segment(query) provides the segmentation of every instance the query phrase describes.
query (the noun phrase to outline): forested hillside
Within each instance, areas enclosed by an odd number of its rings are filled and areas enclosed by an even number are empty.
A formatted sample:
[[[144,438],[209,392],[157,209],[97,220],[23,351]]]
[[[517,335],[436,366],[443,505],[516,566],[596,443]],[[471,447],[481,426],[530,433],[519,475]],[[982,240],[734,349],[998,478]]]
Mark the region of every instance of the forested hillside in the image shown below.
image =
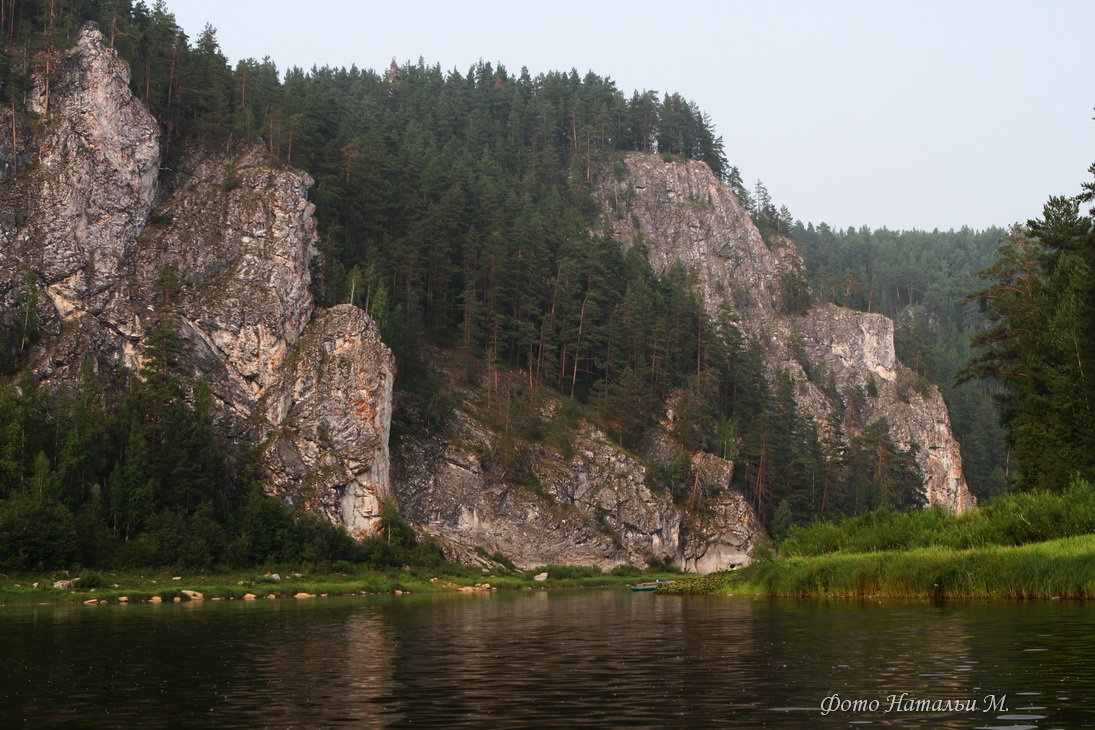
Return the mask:
[[[1008,483],[1008,448],[993,399],[999,388],[990,383],[969,383],[956,387],[956,378],[973,353],[969,339],[988,322],[975,306],[966,301],[967,295],[981,286],[980,272],[988,268],[1006,231],[999,228],[940,232],[851,229],[835,231],[825,224],[805,226],[799,221],[790,230],[806,263],[815,297],[856,309],[883,313],[896,321],[895,344],[899,359],[941,387],[950,409],[955,434],[961,443],[964,467],[972,491],[982,500],[1004,492]]]
[[[23,2],[5,10],[10,45],[3,85],[8,103],[19,100],[27,78],[17,58],[56,55],[83,19],[96,19],[133,70],[132,88],[167,129],[168,162],[188,144],[230,145],[260,140],[285,163],[308,170],[317,181],[313,194],[326,250],[322,301],[358,303],[372,314],[397,352],[407,356],[423,340],[473,350],[493,362],[529,368],[532,383],[544,381],[583,396],[622,377],[621,359],[645,361],[646,396],[662,397],[695,367],[700,312],[681,281],[654,277],[640,257],[632,255],[626,266],[620,246],[596,239],[587,232],[595,212],[586,183],[612,150],[657,150],[703,159],[720,175],[728,173],[721,143],[704,114],[678,95],[636,91],[629,98],[610,81],[590,73],[517,74],[481,61],[464,74],[422,64],[393,66],[382,73],[356,69],[289,69],[282,80],[271,62],[246,60],[229,69],[210,27],[191,46],[164,5],[123,2]],[[614,307],[630,291],[627,311]],[[612,333],[639,333],[627,343]]]
[[[324,303],[356,302],[373,314],[400,356],[403,388],[422,389],[419,350],[428,343],[456,348],[489,367],[522,366],[532,388],[546,383],[584,402],[595,395],[619,438],[629,439],[660,416],[656,404],[709,357],[721,357],[724,382],[731,378],[729,360],[681,278],[655,276],[640,254],[588,233],[595,210],[588,193],[588,178],[614,149],[660,149],[703,159],[722,175],[727,163],[705,117],[679,95],[645,92],[626,97],[604,78],[566,73],[516,76],[481,62],[465,75],[419,64],[390,68],[383,74],[355,69],[288,70],[283,79],[268,60],[228,67],[210,27],[191,45],[163,3],[14,1],[0,4],[0,24],[5,42],[0,79],[13,135],[13,154],[5,174],[17,178],[34,161],[20,156],[19,137],[37,121],[22,111],[33,73],[40,74],[47,116],[51,83],[81,23],[93,19],[130,66],[132,92],[146,103],[164,128],[163,184],[170,188],[175,166],[188,148],[238,149],[258,142],[282,162],[310,170],[325,250],[316,295]],[[344,548],[311,542],[309,522],[284,523],[284,515],[250,490],[262,477],[239,451],[215,442],[201,385],[166,353],[155,367],[132,378],[90,373],[76,393],[37,392],[30,378],[3,391],[4,522],[60,525],[38,550],[25,530],[13,530],[4,561],[13,568],[62,563],[247,563],[290,554],[344,557]],[[33,269],[17,284],[20,307],[4,313],[3,370],[17,375],[40,335],[36,312],[42,301]],[[169,317],[158,336],[167,344],[174,335]],[[235,172],[226,169],[224,190],[234,187]],[[170,224],[168,217],[154,211],[152,224]],[[263,537],[250,513],[263,513]],[[76,441],[87,446],[82,457],[73,452]],[[175,390],[164,394],[164,377]]]
[[[146,103],[165,131],[161,185],[176,186],[183,153],[197,149],[237,150],[261,144],[276,161],[311,174],[323,256],[317,260],[315,297],[325,305],[353,303],[370,312],[399,361],[398,387],[428,428],[438,428],[452,402],[428,360],[438,348],[471,373],[506,373],[490,379],[485,416],[509,438],[544,439],[536,403],[544,388],[561,395],[624,447],[637,450],[674,402],[676,455],[649,463],[652,482],[683,504],[688,498],[688,452],[703,450],[736,461],[735,479],[770,529],[882,507],[907,509],[922,504],[916,466],[877,423],[842,445],[838,426],[826,437],[796,411],[792,382],[766,383],[760,343],[744,336],[731,316],[711,320],[679,267],[655,274],[641,242],[627,248],[594,230],[593,179],[605,170],[619,171],[618,153],[635,150],[703,161],[747,203],[761,228],[797,239],[811,277],[814,297],[895,317],[900,359],[945,386],[969,356],[965,341],[981,318],[960,302],[989,262],[1001,231],[930,234],[831,230],[791,225],[789,212],[775,210],[765,191],[749,197],[707,115],[677,93],[621,90],[596,73],[514,71],[482,60],[466,70],[443,70],[419,60],[377,71],[352,68],[277,69],[269,59],[228,65],[210,26],[191,43],[165,5],[122,0],[3,0],[0,4],[0,93],[13,130],[42,123],[21,110],[34,68],[47,82],[81,23],[93,19],[132,70],[131,91]],[[264,560],[307,544],[316,555],[337,556],[345,546],[301,521],[275,538],[252,533],[233,515],[268,511],[277,525],[289,519],[253,494],[262,480],[245,457],[216,443],[199,385],[172,370],[166,353],[159,369],[102,383],[90,378],[78,394],[34,393],[32,383],[5,385],[0,498],[8,512],[32,503],[71,517],[82,547],[67,546],[67,559],[177,562],[182,548],[92,551],[89,534],[109,548],[147,534],[146,545],[185,525],[211,524],[199,562]],[[1004,445],[982,388],[947,390],[973,485],[982,497],[1001,492],[1006,484]],[[38,336],[33,313],[39,299],[32,271],[20,287],[21,309],[5,313],[1,364],[6,375],[18,374]],[[72,440],[97,444],[89,461],[72,461]],[[229,165],[222,186],[228,192],[239,182]],[[9,176],[28,163],[14,153]],[[183,432],[197,434],[185,445],[172,441]],[[809,307],[806,291],[791,306]],[[181,388],[174,399],[157,389]],[[155,209],[152,223],[168,223]]]

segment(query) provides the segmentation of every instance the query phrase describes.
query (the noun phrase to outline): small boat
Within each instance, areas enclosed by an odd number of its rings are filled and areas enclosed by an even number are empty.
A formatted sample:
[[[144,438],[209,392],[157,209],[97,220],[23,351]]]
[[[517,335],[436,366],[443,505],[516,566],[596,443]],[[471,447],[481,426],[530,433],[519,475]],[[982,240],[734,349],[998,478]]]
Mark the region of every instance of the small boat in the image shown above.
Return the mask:
[[[653,591],[660,585],[667,585],[675,581],[663,581],[657,580],[653,582],[640,583],[627,586],[633,591],[640,592],[648,592]]]

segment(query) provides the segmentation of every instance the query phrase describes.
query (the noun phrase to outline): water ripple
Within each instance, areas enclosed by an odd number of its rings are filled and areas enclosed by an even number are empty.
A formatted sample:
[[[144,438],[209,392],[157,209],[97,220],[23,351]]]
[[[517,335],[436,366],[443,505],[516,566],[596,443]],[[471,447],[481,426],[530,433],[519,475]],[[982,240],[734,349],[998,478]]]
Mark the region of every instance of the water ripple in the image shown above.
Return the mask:
[[[222,727],[447,727],[651,726],[753,728],[843,727],[850,725],[945,728],[1095,727],[1091,706],[1095,685],[1087,668],[1095,632],[1095,607],[1084,603],[972,603],[946,605],[657,596],[612,590],[474,595],[207,604],[201,608],[169,606],[15,608],[0,610],[0,644],[4,658],[0,692],[6,728],[69,724],[85,727],[211,725]],[[978,711],[916,711],[892,705],[904,692],[910,700],[978,702]],[[823,715],[823,701],[833,696],[851,703]],[[982,713],[989,695],[1003,704]]]

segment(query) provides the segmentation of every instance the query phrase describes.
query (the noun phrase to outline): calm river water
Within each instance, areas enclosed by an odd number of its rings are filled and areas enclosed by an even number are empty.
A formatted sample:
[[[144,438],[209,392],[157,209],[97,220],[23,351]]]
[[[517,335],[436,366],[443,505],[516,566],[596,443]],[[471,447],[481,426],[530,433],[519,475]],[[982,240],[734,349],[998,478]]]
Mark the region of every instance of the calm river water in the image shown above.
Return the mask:
[[[846,727],[1011,728],[1095,728],[1095,602],[956,602],[939,606],[918,602],[791,601],[747,598],[654,596],[616,589],[159,605],[0,608],[0,717],[4,727],[198,727],[543,727],[592,726],[780,728]],[[918,711],[908,702],[949,702],[951,706]]]

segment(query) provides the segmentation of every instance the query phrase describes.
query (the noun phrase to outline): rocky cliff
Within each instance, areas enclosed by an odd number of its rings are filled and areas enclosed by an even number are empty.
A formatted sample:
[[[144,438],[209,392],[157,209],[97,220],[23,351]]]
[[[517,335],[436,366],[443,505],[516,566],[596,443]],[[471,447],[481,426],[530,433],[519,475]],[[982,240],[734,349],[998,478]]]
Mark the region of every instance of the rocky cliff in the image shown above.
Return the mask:
[[[388,493],[388,437],[394,362],[367,314],[348,305],[317,311],[311,291],[311,267],[317,252],[314,210],[306,195],[312,181],[306,174],[277,167],[259,149],[216,153],[192,150],[170,171],[161,171],[159,125],[128,89],[129,71],[90,24],[63,58],[48,87],[38,82],[28,99],[29,121],[8,115],[4,123],[16,132],[0,136],[0,171],[4,204],[0,211],[0,299],[10,319],[31,286],[38,291],[37,316],[41,337],[24,366],[47,388],[74,383],[87,362],[104,372],[136,372],[144,358],[145,340],[163,303],[159,288],[166,275],[178,282],[172,305],[182,345],[180,365],[210,385],[220,429],[231,438],[259,441],[272,478],[269,491],[360,533],[372,529]]]
[[[706,453],[688,454],[687,485],[671,484],[651,473],[681,448],[668,433],[642,457],[620,448],[564,398],[548,393],[521,394],[520,379],[503,387],[534,411],[539,433],[518,434],[496,417],[502,373],[458,375],[450,354],[431,355],[453,405],[440,428],[415,428],[424,419],[409,398],[393,403],[394,362],[369,316],[349,304],[318,310],[310,288],[317,238],[308,175],[272,163],[259,148],[226,151],[190,150],[169,170],[162,169],[159,125],[128,90],[128,70],[90,25],[57,67],[48,90],[40,83],[28,99],[29,114],[0,113],[0,175],[0,308],[9,325],[27,302],[35,302],[39,341],[20,360],[44,389],[74,384],[87,364],[125,379],[146,359],[146,340],[168,307],[181,344],[180,365],[209,386],[220,432],[230,439],[259,443],[270,475],[269,492],[363,535],[376,527],[382,501],[393,496],[407,521],[438,538],[450,555],[470,561],[508,560],[522,567],[561,562],[611,566],[657,560],[702,572],[744,562],[764,530],[744,497],[730,487],[733,464]],[[690,270],[711,314],[727,305],[741,316],[744,330],[767,343],[769,370],[792,373],[803,409],[820,423],[838,406],[849,436],[884,415],[898,443],[917,445],[931,500],[960,510],[969,501],[942,399],[893,357],[892,323],[880,316],[821,306],[793,316],[782,311],[785,274],[802,268],[796,252],[785,240],[765,241],[725,186],[701,163],[666,163],[656,156],[630,155],[600,182],[606,225],[626,244],[644,237],[657,270],[679,262]],[[393,409],[402,409],[403,426],[388,452]]]
[[[406,432],[395,444],[394,481],[389,475],[389,430],[392,417],[393,359],[369,316],[348,304],[317,311],[310,286],[317,236],[308,175],[273,164],[259,148],[228,152],[193,149],[162,170],[159,126],[128,89],[128,70],[90,25],[58,66],[48,90],[40,83],[29,97],[28,114],[0,118],[13,134],[0,135],[0,193],[7,203],[0,213],[0,295],[9,321],[36,290],[39,340],[21,361],[44,389],[76,383],[87,363],[106,373],[135,374],[145,360],[146,339],[168,307],[181,344],[180,365],[209,386],[220,431],[230,439],[260,443],[270,477],[268,492],[363,535],[376,526],[382,500],[395,496],[404,517],[441,541],[453,556],[469,560],[501,555],[521,566],[577,562],[607,567],[658,560],[704,571],[744,561],[762,530],[742,497],[728,490],[732,464],[711,462],[695,472],[714,499],[702,514],[685,514],[668,494],[650,486],[646,466],[581,418],[571,423],[565,447],[531,439],[515,444],[477,410],[477,385],[450,387],[458,403],[443,431]],[[544,398],[545,419],[565,406],[557,396]],[[517,466],[506,454],[520,453]]]
[[[470,383],[456,374],[453,363],[437,353],[433,362],[445,378],[454,406],[442,430],[404,429],[393,443],[393,490],[403,515],[437,538],[450,555],[470,563],[506,559],[523,568],[551,564],[595,565],[606,569],[619,565],[641,566],[654,560],[702,573],[749,562],[754,544],[767,536],[745,497],[730,488],[733,465],[708,453],[695,455],[691,473],[706,496],[703,509],[683,509],[663,486],[652,480],[648,464],[622,449],[579,413],[567,413],[574,405],[563,397],[540,391],[522,394],[518,381],[500,386],[533,407],[540,436],[514,435],[490,418],[485,373]],[[403,421],[422,420],[404,404]]]
[[[600,227],[628,246],[641,240],[655,269],[661,272],[678,263],[688,271],[708,313],[715,317],[725,310],[737,316],[742,332],[762,342],[770,378],[786,372],[793,378],[796,399],[802,411],[824,432],[830,413],[840,413],[846,438],[851,439],[870,423],[884,417],[889,422],[891,437],[900,448],[917,447],[917,461],[924,478],[924,491],[930,503],[961,512],[974,504],[962,474],[960,449],[951,432],[947,410],[939,391],[895,358],[892,321],[885,317],[824,304],[807,307],[789,306],[788,299],[805,278],[801,259],[791,241],[777,236],[764,237],[727,185],[718,180],[704,163],[630,152],[601,174],[596,189],[603,211]]]

